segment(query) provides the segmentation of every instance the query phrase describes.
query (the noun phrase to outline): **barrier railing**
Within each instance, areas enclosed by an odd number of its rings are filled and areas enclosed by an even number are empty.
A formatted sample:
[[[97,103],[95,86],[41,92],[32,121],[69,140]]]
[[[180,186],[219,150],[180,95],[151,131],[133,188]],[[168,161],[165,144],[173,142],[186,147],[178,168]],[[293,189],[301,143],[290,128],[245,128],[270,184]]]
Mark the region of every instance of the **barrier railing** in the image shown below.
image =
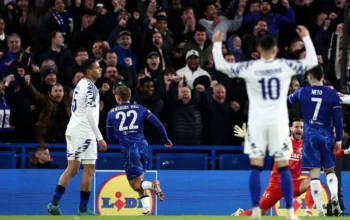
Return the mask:
[[[243,146],[174,146],[171,148],[166,148],[161,145],[149,145],[148,152],[148,168],[151,169],[154,164],[157,157],[157,153],[178,154],[180,153],[185,154],[197,154],[204,153],[208,154],[209,168],[213,170],[218,168],[219,166],[217,162],[220,158],[219,154],[235,153],[240,154],[243,149]],[[7,151],[15,152],[15,157],[20,159],[19,168],[26,168],[26,166],[28,159],[38,145],[38,143],[0,143],[0,155],[8,155]],[[66,146],[66,144],[48,144],[49,148],[51,152],[56,151],[61,149],[63,153]],[[109,144],[107,152],[120,153],[121,150],[120,145],[115,145]]]

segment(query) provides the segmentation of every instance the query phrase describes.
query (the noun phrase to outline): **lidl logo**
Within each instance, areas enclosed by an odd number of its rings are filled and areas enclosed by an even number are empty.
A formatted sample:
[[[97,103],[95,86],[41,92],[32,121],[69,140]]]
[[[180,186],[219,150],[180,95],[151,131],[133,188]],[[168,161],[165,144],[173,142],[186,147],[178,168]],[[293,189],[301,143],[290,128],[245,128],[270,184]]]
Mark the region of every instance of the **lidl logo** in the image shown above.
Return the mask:
[[[305,201],[305,197],[306,193],[305,193],[300,196],[299,197],[294,199],[293,204],[294,209],[298,217],[299,216],[303,216],[306,208]],[[285,200],[281,199],[274,207],[275,214],[278,216],[285,216],[286,214]],[[330,198],[327,187],[321,182],[322,199],[324,211],[326,214],[326,207],[328,203]],[[302,174],[299,179],[309,178],[309,175]],[[317,216],[317,211],[315,208],[312,210],[313,216]]]
[[[104,215],[140,215],[142,212],[142,205],[140,201],[138,193],[134,191],[130,186],[126,177],[125,172],[114,176],[109,179],[105,181],[99,191],[97,199],[97,207],[99,214]],[[150,190],[146,193],[149,195],[152,213],[154,209],[154,201],[155,201],[153,193]]]

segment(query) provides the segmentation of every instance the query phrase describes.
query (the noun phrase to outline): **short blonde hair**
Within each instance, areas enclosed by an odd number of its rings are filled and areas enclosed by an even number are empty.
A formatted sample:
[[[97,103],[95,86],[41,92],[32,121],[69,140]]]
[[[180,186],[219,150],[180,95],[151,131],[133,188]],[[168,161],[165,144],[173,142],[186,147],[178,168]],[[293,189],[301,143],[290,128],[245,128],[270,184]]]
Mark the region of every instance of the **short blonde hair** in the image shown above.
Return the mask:
[[[121,101],[129,101],[131,97],[131,91],[128,87],[124,86],[121,86],[115,89],[115,95],[120,97]]]

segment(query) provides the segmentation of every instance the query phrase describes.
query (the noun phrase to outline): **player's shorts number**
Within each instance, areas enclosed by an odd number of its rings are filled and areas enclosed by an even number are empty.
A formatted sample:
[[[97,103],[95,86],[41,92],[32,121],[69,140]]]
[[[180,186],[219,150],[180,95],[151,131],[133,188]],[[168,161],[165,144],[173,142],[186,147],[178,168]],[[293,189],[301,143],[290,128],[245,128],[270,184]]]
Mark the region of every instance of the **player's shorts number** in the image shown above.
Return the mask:
[[[120,119],[121,117],[121,122],[119,126],[119,131],[123,131],[130,130],[138,129],[139,128],[138,125],[135,125],[136,119],[137,121],[137,116],[138,116],[136,111],[134,110],[130,110],[125,113],[126,112],[118,112],[116,115],[116,119]],[[124,126],[125,122],[127,117],[132,117],[132,119],[129,126]]]
[[[280,82],[278,78],[275,77],[268,79],[267,84],[265,78],[262,78],[262,79],[258,81],[261,85],[263,99],[265,100],[268,98],[272,100],[275,100],[279,98],[280,94]]]

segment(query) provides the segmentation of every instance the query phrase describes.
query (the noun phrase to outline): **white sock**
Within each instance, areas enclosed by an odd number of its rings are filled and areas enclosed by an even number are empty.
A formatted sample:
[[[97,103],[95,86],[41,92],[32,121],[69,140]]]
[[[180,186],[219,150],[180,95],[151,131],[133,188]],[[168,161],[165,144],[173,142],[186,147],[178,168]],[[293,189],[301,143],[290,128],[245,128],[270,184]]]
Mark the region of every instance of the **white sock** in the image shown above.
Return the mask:
[[[141,189],[145,190],[149,190],[152,189],[153,185],[152,182],[147,181],[143,181],[141,184]]]
[[[151,209],[150,204],[150,200],[148,195],[147,195],[140,197],[140,200],[143,207],[143,211],[141,212],[145,213],[149,212]]]
[[[314,200],[316,207],[317,210],[323,210],[322,199],[322,193],[321,184],[319,179],[312,179],[310,182],[311,191],[313,200]]]
[[[336,198],[337,198],[338,194],[338,181],[337,177],[334,173],[330,173],[326,176],[327,180],[327,184],[331,194],[331,199]]]
[[[295,215],[294,208],[290,208],[289,210],[288,208],[286,212],[287,216],[291,216]]]

